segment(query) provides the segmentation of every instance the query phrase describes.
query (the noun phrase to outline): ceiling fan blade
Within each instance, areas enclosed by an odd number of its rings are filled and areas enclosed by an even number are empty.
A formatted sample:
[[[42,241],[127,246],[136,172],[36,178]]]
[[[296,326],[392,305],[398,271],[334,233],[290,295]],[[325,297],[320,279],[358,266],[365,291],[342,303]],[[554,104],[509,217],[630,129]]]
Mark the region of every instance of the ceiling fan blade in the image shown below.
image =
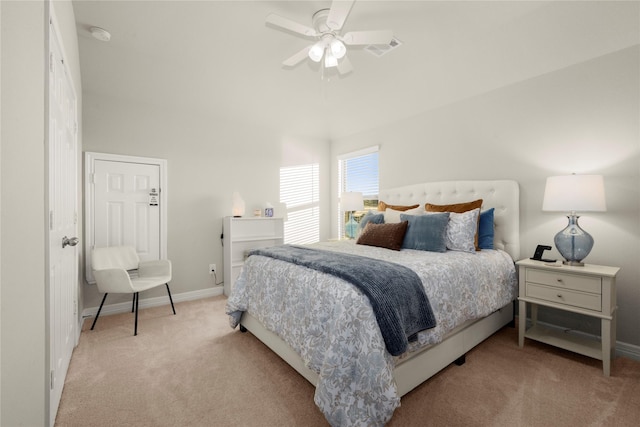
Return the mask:
[[[339,30],[342,28],[355,0],[334,0],[332,3],[328,16],[327,15],[326,25],[330,28],[335,31]]]
[[[347,55],[338,62],[337,67],[339,74],[343,75],[353,71],[353,67],[352,64],[349,59]]]
[[[367,45],[386,44],[390,43],[393,38],[393,31],[389,30],[380,30],[378,31],[355,31],[346,33],[341,39],[346,45]]]
[[[266,18],[266,23],[300,34],[307,37],[315,37],[318,35],[315,29],[299,23],[284,17],[274,14],[269,14]]]
[[[308,58],[308,54],[311,47],[312,46],[307,46],[289,58],[282,62],[283,65],[288,67],[292,67],[298,64],[307,58]]]

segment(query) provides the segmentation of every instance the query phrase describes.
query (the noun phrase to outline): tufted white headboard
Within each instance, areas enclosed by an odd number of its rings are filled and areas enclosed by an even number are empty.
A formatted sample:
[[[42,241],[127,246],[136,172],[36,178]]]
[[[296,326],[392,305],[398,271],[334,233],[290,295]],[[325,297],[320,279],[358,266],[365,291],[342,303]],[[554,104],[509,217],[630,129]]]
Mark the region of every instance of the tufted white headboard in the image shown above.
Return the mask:
[[[504,250],[515,260],[519,259],[520,254],[519,209],[519,187],[517,181],[507,180],[481,180],[477,181],[453,181],[431,182],[381,190],[378,199],[388,204],[401,205],[419,204],[423,206],[427,203],[438,204],[447,204],[467,202],[483,198],[482,211],[494,207],[494,217],[494,248]]]

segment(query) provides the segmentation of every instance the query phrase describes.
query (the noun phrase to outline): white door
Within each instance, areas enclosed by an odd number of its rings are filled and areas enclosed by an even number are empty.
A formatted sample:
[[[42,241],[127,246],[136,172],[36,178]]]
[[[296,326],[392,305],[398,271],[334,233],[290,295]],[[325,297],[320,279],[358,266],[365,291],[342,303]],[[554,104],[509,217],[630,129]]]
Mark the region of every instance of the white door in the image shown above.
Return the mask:
[[[49,404],[50,426],[54,423],[66,375],[73,349],[76,343],[78,271],[77,228],[78,195],[77,180],[78,167],[77,132],[77,107],[75,92],[62,53],[55,27],[51,23],[50,28],[49,104],[49,169],[48,173],[49,189],[49,279],[49,350],[50,369],[49,378],[50,387]]]
[[[89,247],[98,247],[128,245],[134,246],[141,260],[152,260],[166,258],[163,239],[163,216],[165,199],[162,185],[163,165],[162,161],[124,156],[120,158],[108,155],[101,156],[96,153],[87,153],[90,170],[88,183],[90,206],[88,207],[89,223],[88,231]],[[90,249],[87,254],[87,279],[93,283],[90,265]]]

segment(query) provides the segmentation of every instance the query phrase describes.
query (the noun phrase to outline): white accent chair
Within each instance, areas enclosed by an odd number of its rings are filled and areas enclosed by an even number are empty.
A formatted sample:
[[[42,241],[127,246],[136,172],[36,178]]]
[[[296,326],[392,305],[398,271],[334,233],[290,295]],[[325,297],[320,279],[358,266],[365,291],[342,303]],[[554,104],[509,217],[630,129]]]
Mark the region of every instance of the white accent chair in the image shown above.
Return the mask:
[[[128,246],[116,246],[112,247],[93,248],[92,253],[92,270],[98,289],[104,296],[91,328],[93,331],[108,293],[133,293],[132,313],[135,311],[135,318],[134,335],[137,335],[138,311],[139,292],[147,290],[165,284],[174,315],[176,314],[168,283],[171,279],[171,262],[166,260],[140,261],[135,248]]]

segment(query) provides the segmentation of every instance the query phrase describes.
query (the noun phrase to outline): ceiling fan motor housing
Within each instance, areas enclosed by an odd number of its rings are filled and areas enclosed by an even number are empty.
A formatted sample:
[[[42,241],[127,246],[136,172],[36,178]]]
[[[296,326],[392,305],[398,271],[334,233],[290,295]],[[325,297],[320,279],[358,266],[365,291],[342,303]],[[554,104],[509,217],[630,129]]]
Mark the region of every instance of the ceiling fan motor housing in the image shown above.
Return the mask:
[[[312,23],[315,30],[319,33],[323,35],[326,33],[333,33],[333,31],[327,24],[327,18],[329,14],[329,8],[324,8],[326,9],[321,9],[314,13],[312,17]]]

